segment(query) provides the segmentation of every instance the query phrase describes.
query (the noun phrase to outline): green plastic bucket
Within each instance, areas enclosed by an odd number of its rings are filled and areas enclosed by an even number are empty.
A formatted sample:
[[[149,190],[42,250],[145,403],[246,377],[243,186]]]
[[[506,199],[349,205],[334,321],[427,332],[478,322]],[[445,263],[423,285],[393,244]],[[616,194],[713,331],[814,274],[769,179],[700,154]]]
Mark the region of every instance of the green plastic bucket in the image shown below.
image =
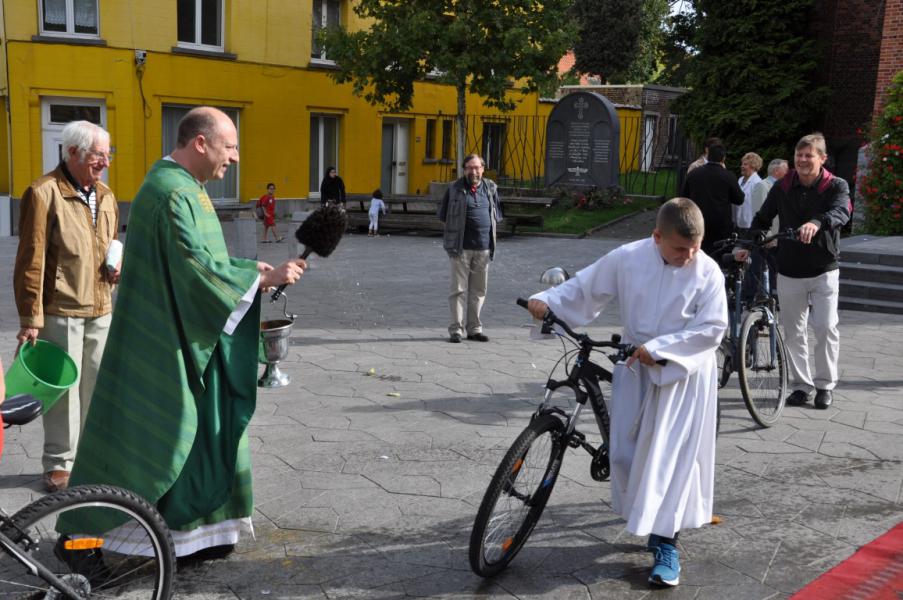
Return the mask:
[[[49,341],[38,339],[35,345],[28,343],[23,344],[19,351],[18,355],[5,375],[6,395],[11,396],[18,394],[30,394],[42,402],[44,412],[50,409],[53,405],[78,379],[78,368],[73,359],[60,347]]]

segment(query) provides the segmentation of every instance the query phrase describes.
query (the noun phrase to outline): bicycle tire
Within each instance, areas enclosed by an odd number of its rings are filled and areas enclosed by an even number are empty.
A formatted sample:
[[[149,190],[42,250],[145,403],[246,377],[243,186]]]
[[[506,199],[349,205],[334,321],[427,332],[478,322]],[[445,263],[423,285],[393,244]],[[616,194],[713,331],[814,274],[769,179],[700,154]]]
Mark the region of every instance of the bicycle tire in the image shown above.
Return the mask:
[[[88,599],[112,596],[119,598],[165,600],[171,598],[176,565],[173,541],[165,522],[153,506],[132,492],[112,486],[91,485],[75,487],[45,496],[23,508],[11,517],[10,524],[4,530],[27,554]],[[42,579],[32,574],[21,564],[9,556],[0,561],[0,598],[55,598],[63,596]],[[114,530],[103,534],[62,536],[56,531],[58,517],[65,514],[67,521],[76,522],[102,511],[127,521]],[[83,542],[90,549],[75,549],[67,546]],[[35,543],[29,545],[20,531]],[[142,552],[151,554],[147,557],[136,554]]]
[[[737,366],[742,396],[749,412],[754,420],[762,427],[770,427],[778,421],[783,411],[786,399],[787,379],[787,366],[786,351],[780,330],[776,323],[769,323],[769,317],[762,308],[754,310],[747,315],[742,324],[739,348],[740,355]],[[771,356],[771,332],[775,335],[775,356]]]
[[[716,350],[716,363],[718,370],[718,389],[724,388],[729,380],[732,373],[732,369],[730,356],[731,354],[729,346],[730,342],[728,339],[724,339]]]
[[[472,571],[483,577],[492,577],[501,571],[513,560],[529,537],[540,518],[556,482],[563,450],[560,446],[564,425],[560,418],[552,415],[543,415],[533,420],[516,439],[499,465],[486,491],[474,522],[469,545],[469,558]],[[504,510],[512,500],[516,501],[511,510]],[[502,513],[496,511],[501,501]]]

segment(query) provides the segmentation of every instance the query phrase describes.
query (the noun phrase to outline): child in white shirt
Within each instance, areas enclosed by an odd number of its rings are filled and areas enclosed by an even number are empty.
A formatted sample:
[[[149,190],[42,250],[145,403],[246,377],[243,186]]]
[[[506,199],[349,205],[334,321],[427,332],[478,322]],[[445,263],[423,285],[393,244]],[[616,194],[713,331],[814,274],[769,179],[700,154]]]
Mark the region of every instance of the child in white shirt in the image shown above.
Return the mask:
[[[368,236],[373,237],[378,235],[378,217],[381,210],[384,215],[387,212],[385,203],[382,201],[383,195],[381,189],[378,189],[373,192],[369,210],[369,231]]]

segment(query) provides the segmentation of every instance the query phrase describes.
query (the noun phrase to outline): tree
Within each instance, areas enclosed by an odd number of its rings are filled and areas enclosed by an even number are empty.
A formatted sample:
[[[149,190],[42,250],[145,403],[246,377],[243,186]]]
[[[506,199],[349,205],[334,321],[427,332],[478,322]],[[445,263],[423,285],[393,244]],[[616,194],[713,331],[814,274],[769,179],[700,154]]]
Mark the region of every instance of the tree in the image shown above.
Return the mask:
[[[664,41],[663,25],[669,13],[669,0],[575,0],[574,13],[580,30],[574,44],[576,62],[575,67],[579,72],[599,76],[605,81],[612,83],[643,83],[651,81],[659,69],[659,59]]]
[[[579,27],[579,32],[573,45],[575,60],[574,68],[581,73],[600,76],[603,81],[617,81],[631,66],[639,53],[644,0],[574,0],[574,15]]]
[[[826,87],[816,85],[817,53],[814,40],[808,34],[814,0],[757,0],[753,11],[753,3],[716,0],[696,0],[694,4],[697,27],[686,45],[695,52],[688,67],[687,82],[691,90],[672,105],[672,110],[682,115],[686,131],[698,141],[710,135],[717,135],[726,141],[731,162],[735,164],[743,153],[754,150],[767,160],[777,156],[790,157],[793,143],[802,135],[811,131],[828,94]]]
[[[887,102],[883,112],[876,120],[871,138],[869,154],[871,159],[867,173],[861,177],[860,189],[865,200],[866,227],[870,233],[881,235],[903,235],[903,70],[896,74],[887,90]]]
[[[391,111],[405,111],[412,106],[415,82],[434,75],[439,81],[455,86],[457,98],[457,147],[459,176],[464,152],[466,97],[468,91],[481,96],[486,106],[509,110],[516,104],[509,93],[515,87],[524,92],[531,92],[557,78],[557,64],[575,35],[569,12],[571,0],[493,0],[359,0],[353,11],[366,22],[372,23],[370,29],[350,32],[342,28],[327,30],[322,39],[339,69],[329,75],[339,83],[352,82],[354,92],[372,104],[382,106]]]

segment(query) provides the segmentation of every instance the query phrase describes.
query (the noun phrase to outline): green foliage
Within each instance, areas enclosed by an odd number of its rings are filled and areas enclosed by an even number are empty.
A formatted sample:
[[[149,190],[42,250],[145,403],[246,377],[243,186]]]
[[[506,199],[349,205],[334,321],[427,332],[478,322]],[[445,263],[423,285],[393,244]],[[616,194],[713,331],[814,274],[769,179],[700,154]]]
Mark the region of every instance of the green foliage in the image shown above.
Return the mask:
[[[561,187],[553,189],[554,204],[564,209],[591,210],[604,210],[616,207],[632,205],[634,201],[624,191],[620,186],[613,186],[605,189],[595,187],[584,190],[565,187]]]
[[[580,31],[573,48],[576,60],[575,69],[580,72],[599,76],[610,84],[650,82],[658,69],[664,41],[663,24],[669,12],[669,0],[575,0],[574,12]]]
[[[619,74],[625,73],[634,61],[640,50],[640,40],[643,0],[575,0],[573,9],[575,17],[580,29],[573,46],[576,61],[575,68],[581,73],[597,75],[608,81],[615,81]]]
[[[882,235],[899,235],[903,234],[903,162],[903,70],[896,74],[888,88],[888,99],[883,114],[877,119],[872,136],[870,146],[871,159],[868,171],[862,178],[860,183],[866,205],[866,228],[870,233]]]
[[[725,2],[721,0],[693,0],[695,25],[684,30],[686,47],[696,50],[688,69],[686,82],[692,90],[672,104],[672,110],[682,115],[687,132],[698,141],[715,134],[726,141],[731,164],[737,165],[743,153],[753,151],[768,159],[780,156],[790,157],[792,145],[803,135],[810,132],[820,110],[828,101],[826,88],[814,85],[818,54],[809,30],[814,0],[758,0],[754,2]]]
[[[568,47],[574,34],[570,12],[571,0],[549,0],[543,3],[531,0],[361,0],[353,8],[357,15],[372,24],[370,30],[349,32],[341,28],[326,31],[322,38],[329,55],[340,69],[330,74],[338,83],[352,82],[354,92],[372,104],[382,106],[391,111],[405,111],[412,106],[415,82],[437,73],[440,81],[454,85],[458,91],[460,109],[466,89],[481,96],[487,106],[510,110],[515,105],[508,93],[516,83],[523,92],[528,92],[557,79],[557,63]]]

